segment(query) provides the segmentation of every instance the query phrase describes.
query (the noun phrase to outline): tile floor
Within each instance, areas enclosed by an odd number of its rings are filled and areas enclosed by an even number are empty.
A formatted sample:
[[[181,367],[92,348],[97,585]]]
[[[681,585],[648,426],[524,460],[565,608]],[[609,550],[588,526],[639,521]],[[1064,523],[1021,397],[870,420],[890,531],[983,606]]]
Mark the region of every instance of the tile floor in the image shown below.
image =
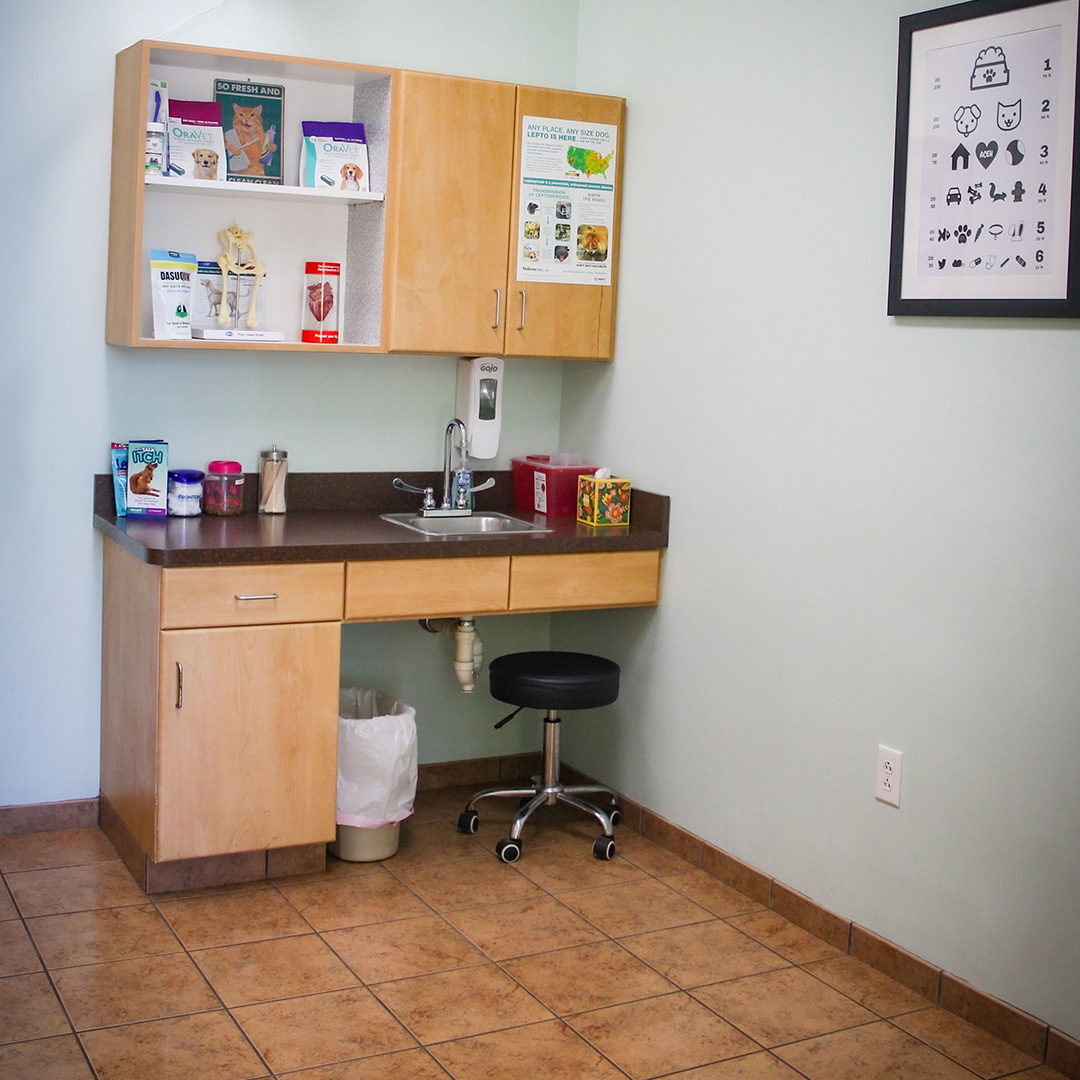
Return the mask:
[[[274,1075],[307,1080],[512,1080],[539,1075],[578,1080],[679,1076],[680,1080],[959,1080],[972,1077],[1062,1080],[1056,1073],[795,926],[635,833],[619,829],[619,855],[609,864],[592,858],[589,820],[558,808],[530,821],[520,863],[504,866],[490,853],[516,808],[502,799],[480,804],[482,827],[475,838],[457,834],[453,824],[469,790],[422,792],[398,854],[383,864],[330,863],[325,874],[180,894],[147,895],[137,887],[102,833],[93,829],[0,838],[0,1076],[7,1080],[236,1080]]]

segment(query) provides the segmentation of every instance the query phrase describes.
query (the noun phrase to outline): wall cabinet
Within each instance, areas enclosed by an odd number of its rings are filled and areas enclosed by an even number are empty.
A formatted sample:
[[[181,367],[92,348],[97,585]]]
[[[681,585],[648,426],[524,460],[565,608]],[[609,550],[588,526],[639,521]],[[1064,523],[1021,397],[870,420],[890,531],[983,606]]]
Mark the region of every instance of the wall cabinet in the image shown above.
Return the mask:
[[[142,41],[119,53],[116,62],[106,338],[112,344],[150,347],[333,351],[415,352],[606,359],[611,357],[618,227],[618,181],[610,285],[518,283],[516,271],[522,116],[534,115],[617,124],[622,157],[623,99],[414,72],[185,45]],[[211,99],[214,78],[278,83],[285,87],[284,130],[279,134],[286,174],[282,186],[145,177],[146,88],[150,77],[166,79],[173,99]],[[221,250],[217,234],[235,220],[252,233],[259,258],[266,264],[267,329],[282,330],[284,342],[159,341],[153,338],[148,259],[151,248],[191,251],[201,259],[216,259]],[[296,179],[302,119],[351,119],[366,124],[371,194],[299,188]],[[338,345],[312,345],[299,342],[304,262],[311,260],[341,262],[343,269],[340,340]]]

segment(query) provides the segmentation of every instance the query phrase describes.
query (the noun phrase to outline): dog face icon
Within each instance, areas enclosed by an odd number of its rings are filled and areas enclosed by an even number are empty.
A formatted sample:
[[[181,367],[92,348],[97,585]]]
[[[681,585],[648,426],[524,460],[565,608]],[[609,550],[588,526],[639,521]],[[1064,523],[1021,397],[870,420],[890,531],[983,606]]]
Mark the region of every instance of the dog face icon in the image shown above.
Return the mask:
[[[976,104],[958,107],[954,115],[954,119],[957,129],[961,134],[966,136],[976,129],[981,115],[981,110]]]
[[[216,180],[219,158],[217,153],[209,149],[201,148],[193,151],[193,175],[195,179]]]
[[[342,179],[340,186],[342,190],[349,190],[360,191],[360,180],[364,173],[356,163],[349,162],[343,165],[340,170]]]

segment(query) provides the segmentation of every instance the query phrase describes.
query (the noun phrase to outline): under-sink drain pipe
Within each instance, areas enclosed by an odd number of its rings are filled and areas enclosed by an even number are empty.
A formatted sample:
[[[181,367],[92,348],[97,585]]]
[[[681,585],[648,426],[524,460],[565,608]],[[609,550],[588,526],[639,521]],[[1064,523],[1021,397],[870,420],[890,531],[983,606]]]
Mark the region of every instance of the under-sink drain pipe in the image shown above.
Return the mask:
[[[476,629],[475,619],[471,617],[462,617],[455,619],[419,619],[421,627],[431,633],[444,632],[454,640],[456,645],[454,665],[455,673],[464,693],[472,693],[482,667],[483,650],[482,641]]]

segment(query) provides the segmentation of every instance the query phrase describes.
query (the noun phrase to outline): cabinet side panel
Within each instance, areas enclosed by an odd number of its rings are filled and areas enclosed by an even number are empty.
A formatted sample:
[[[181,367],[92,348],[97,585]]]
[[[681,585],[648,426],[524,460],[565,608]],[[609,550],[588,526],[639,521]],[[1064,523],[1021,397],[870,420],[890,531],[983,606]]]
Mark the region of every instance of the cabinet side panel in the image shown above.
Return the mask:
[[[507,84],[406,71],[400,82],[402,100],[395,105],[396,131],[392,210],[388,206],[388,228],[393,233],[387,267],[389,349],[398,352],[438,352],[471,355],[502,352],[506,310],[504,289],[509,221],[509,189],[512,166],[512,132],[516,87]]]
[[[140,42],[118,54],[116,60],[113,123],[106,313],[106,339],[110,344],[133,345],[138,339],[140,264],[143,204],[143,164],[145,157],[146,100],[149,74],[147,47]]]
[[[101,790],[145,850],[152,850],[154,833],[157,744],[158,619],[160,598],[160,570],[131,556],[112,540],[104,539],[101,737]]]

